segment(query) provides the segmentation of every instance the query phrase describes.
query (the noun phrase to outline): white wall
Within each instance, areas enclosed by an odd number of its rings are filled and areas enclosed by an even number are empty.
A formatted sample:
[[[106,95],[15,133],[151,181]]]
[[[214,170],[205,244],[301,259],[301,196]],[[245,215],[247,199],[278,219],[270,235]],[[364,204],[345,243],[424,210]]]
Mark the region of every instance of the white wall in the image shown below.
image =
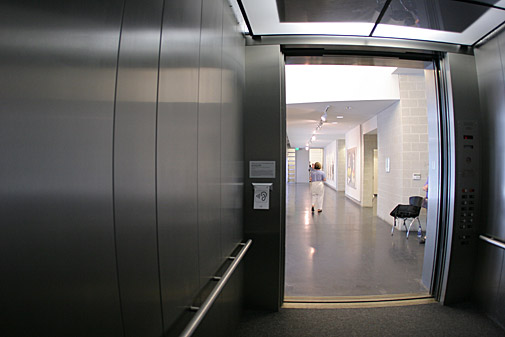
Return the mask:
[[[308,183],[309,177],[309,152],[304,149],[299,149],[301,150],[296,151],[296,183]]]
[[[373,194],[378,195],[378,151],[376,148],[374,151],[373,170],[373,181],[374,179],[373,188]]]
[[[337,173],[336,171],[337,179],[337,191],[345,191],[346,179],[346,154],[345,139],[341,139],[337,140]]]
[[[378,116],[378,190],[377,215],[384,220],[390,223],[394,222],[389,215],[389,214],[394,207],[401,202],[405,203],[402,199],[401,183],[403,155],[402,150],[402,140],[403,142],[401,123],[401,104],[397,103],[382,112]],[[386,161],[389,157],[389,163],[390,171],[386,173]]]
[[[337,190],[337,168],[338,164],[337,159],[337,141],[333,141],[324,148],[325,162],[325,166],[324,170],[326,174],[327,181],[326,182],[327,185],[336,190]]]
[[[345,136],[346,158],[346,164],[347,162],[347,155],[349,152],[349,150],[355,148],[355,186],[354,188],[350,186],[347,180],[345,186],[345,195],[359,202],[361,201],[361,150],[361,125],[359,125],[348,132],[347,132]],[[347,171],[347,163],[346,165],[346,173]],[[346,175],[347,178],[347,172]]]
[[[286,65],[286,104],[313,102],[346,101],[374,100],[389,99],[398,99],[399,95],[398,82],[398,76],[391,74],[397,69],[393,67],[357,66],[315,65]],[[346,81],[339,81],[334,79],[346,78]]]
[[[311,148],[309,151],[309,160],[311,164],[318,162],[322,165],[322,169],[324,169],[325,162],[324,161],[324,150],[321,148]]]
[[[377,116],[375,116],[370,119],[362,124],[362,133],[365,134],[377,129]]]

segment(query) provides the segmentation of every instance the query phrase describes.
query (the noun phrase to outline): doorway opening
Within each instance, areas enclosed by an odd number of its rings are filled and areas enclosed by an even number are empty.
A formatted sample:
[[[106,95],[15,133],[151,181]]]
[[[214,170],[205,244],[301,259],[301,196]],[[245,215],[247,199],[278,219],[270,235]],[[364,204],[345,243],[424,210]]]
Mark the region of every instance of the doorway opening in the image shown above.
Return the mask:
[[[436,201],[430,200],[430,210],[422,206],[419,216],[402,221],[395,220],[389,213],[399,204],[409,204],[409,197],[427,198],[426,188],[430,185],[430,196],[438,195],[439,159],[439,116],[436,82],[433,63],[428,61],[381,60],[370,58],[365,66],[360,58],[321,57],[317,58],[288,57],[286,61],[286,98],[288,149],[296,159],[292,176],[296,177],[287,181],[284,302],[370,300],[429,297],[433,291],[432,286],[435,244],[426,244],[426,235],[436,237],[438,228],[437,218],[438,206]],[[312,164],[311,152],[316,153],[325,174],[323,212],[312,212],[311,188],[307,178],[309,171],[307,161]]]

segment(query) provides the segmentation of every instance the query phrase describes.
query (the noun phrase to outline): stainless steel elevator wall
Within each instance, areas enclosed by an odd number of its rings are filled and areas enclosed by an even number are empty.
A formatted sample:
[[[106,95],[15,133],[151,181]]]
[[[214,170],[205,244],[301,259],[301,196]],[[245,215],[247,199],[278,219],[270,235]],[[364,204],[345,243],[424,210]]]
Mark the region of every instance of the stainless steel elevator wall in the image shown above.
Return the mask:
[[[475,50],[479,85],[482,116],[484,121],[483,130],[483,184],[484,188],[483,209],[483,225],[481,233],[505,241],[505,223],[502,218],[505,211],[505,111],[505,33],[503,32]],[[491,245],[485,242],[480,242],[478,255],[479,261],[475,294],[477,299],[488,313],[503,326],[505,326],[505,267],[505,253],[503,249]]]
[[[222,0],[86,1],[82,2],[26,0],[0,2],[0,255],[0,303],[4,309],[0,319],[0,336],[158,336],[168,334],[227,256],[242,238],[243,158],[242,126],[245,52],[244,42],[228,4]],[[220,334],[215,329],[229,329],[239,309],[241,281],[235,278],[210,317],[220,324],[205,324],[215,330],[206,334]]]
[[[163,0],[130,0],[125,2],[119,54],[114,132],[114,188],[116,245],[119,280],[125,336],[159,336],[163,333],[158,266],[158,251],[156,209],[156,128],[157,106],[158,69]]]
[[[202,23],[200,47],[199,98],[198,113],[198,142],[197,147],[198,161],[204,165],[199,165],[197,174],[198,182],[198,212],[199,236],[202,240],[199,249],[200,281],[202,285],[210,279],[219,266],[221,259],[220,210],[221,206],[220,171],[220,164],[221,120],[220,116],[221,102],[221,60],[222,38],[222,3],[202,1]]]
[[[181,314],[183,309],[197,294],[200,287],[198,263],[199,238],[198,233],[198,156],[197,147],[199,67],[201,12],[201,0],[193,0],[181,2],[165,2],[162,37],[159,80],[158,133],[157,167],[158,173],[158,224],[160,248],[161,281],[164,323],[170,327]]]
[[[1,156],[0,175],[0,248],[1,260],[0,295],[2,309],[0,335],[8,336],[67,335],[80,336],[100,334],[114,336],[122,334],[120,300],[116,264],[113,199],[113,137],[116,64],[123,1],[98,1],[76,2],[52,1],[2,1],[0,5],[0,84],[0,152]]]

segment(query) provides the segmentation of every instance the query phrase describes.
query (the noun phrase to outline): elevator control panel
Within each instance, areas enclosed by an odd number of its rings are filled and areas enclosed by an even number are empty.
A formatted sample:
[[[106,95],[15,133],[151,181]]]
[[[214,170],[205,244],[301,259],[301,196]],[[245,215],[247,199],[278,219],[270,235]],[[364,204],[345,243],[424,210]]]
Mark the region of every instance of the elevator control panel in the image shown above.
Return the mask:
[[[458,121],[456,133],[457,140],[456,141],[456,169],[457,173],[456,188],[455,212],[453,232],[453,247],[475,245],[476,239],[476,227],[478,220],[478,215],[480,188],[480,173],[479,142],[478,125],[476,121],[463,121]]]

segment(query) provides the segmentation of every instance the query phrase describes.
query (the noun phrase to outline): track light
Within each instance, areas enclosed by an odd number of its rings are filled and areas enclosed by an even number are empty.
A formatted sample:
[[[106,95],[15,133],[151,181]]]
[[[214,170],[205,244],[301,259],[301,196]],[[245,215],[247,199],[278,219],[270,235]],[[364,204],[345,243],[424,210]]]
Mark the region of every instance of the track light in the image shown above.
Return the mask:
[[[316,136],[314,134],[322,128],[325,122],[327,122],[328,117],[327,113],[329,109],[332,106],[328,105],[321,116],[319,121],[313,134],[307,145],[307,148],[309,144],[316,140]]]

